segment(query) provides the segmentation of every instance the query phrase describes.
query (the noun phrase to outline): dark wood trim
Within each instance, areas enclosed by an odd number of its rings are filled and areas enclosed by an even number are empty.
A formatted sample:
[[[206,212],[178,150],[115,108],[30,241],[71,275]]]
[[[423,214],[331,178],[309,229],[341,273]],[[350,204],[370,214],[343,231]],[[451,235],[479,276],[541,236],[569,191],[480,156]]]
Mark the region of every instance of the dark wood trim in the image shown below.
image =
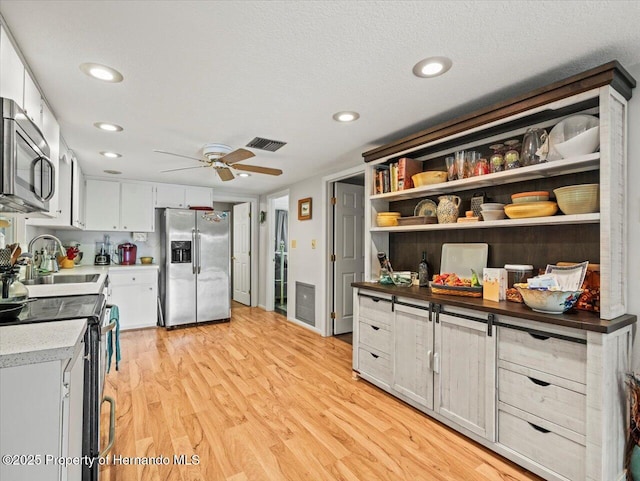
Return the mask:
[[[446,137],[492,122],[571,96],[606,85],[610,85],[628,100],[632,97],[632,90],[636,85],[636,81],[622,66],[618,61],[612,61],[595,68],[530,92],[439,124],[385,145],[368,151],[362,154],[366,163]]]

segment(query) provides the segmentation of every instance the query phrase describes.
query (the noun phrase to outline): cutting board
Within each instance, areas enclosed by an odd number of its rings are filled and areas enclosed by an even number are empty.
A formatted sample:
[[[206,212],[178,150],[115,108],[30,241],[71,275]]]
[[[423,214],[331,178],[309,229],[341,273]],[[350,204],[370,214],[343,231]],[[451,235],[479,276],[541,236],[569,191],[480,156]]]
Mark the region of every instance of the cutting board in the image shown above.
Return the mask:
[[[488,249],[488,244],[484,243],[451,243],[442,245],[441,264],[440,273],[454,273],[463,278],[470,278],[472,274],[471,269],[475,270],[479,277],[482,278],[483,269],[487,267]]]

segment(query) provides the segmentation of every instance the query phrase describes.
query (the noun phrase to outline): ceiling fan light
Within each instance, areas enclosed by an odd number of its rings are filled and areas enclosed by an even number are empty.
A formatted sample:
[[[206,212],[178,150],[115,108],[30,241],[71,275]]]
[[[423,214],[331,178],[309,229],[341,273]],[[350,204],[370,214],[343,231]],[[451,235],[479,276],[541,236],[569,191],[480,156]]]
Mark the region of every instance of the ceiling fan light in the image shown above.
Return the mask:
[[[243,172],[238,174],[237,173],[237,177],[250,177],[250,174],[248,173]]]
[[[413,68],[414,75],[423,78],[435,77],[443,74],[449,70],[452,65],[452,61],[446,57],[439,56],[437,57],[432,57],[426,58],[418,62]]]
[[[90,63],[82,63],[79,68],[87,75],[93,78],[107,82],[113,83],[117,83],[123,81],[123,75],[116,70],[110,67],[104,65],[88,62]]]
[[[105,122],[97,122],[93,124],[96,128],[106,131],[111,132],[119,132],[123,130],[123,127],[120,126],[116,124]]]
[[[333,119],[339,122],[344,122],[342,123],[351,122],[357,120],[360,116],[358,112],[352,111],[342,111],[338,112],[333,115]]]

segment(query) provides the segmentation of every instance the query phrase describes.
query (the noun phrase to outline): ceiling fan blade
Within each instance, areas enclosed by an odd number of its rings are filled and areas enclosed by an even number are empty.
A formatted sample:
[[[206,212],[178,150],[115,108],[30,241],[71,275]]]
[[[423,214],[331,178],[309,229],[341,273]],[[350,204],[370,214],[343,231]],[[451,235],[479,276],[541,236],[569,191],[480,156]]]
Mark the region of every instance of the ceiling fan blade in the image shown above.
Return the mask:
[[[284,172],[282,170],[278,169],[271,168],[258,166],[237,164],[239,165],[233,165],[233,168],[239,170],[250,172],[265,174],[272,175],[280,175]]]
[[[216,170],[219,176],[222,181],[229,181],[234,179],[234,175],[233,174],[229,168],[217,168]]]
[[[201,158],[199,158],[187,156],[180,154],[175,153],[162,150],[154,149],[152,150],[155,152],[169,155],[181,157],[185,158],[202,162],[204,160]]]
[[[255,155],[254,153],[248,150],[241,148],[239,148],[220,158],[219,160],[227,164],[231,164],[254,157]]]
[[[172,169],[160,171],[162,173],[178,171],[194,169],[203,168],[209,167],[209,165],[203,165],[199,166],[191,167]]]

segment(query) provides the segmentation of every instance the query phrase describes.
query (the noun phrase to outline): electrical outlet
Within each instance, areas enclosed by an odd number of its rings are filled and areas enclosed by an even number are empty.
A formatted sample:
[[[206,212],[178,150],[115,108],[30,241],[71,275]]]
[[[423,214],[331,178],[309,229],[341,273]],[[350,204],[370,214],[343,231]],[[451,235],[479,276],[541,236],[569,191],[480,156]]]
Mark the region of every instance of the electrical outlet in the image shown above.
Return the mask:
[[[317,243],[318,242],[314,239],[312,239],[311,244],[312,249],[316,249]]]
[[[297,240],[293,239],[291,241],[291,248],[296,248],[297,246]]]

